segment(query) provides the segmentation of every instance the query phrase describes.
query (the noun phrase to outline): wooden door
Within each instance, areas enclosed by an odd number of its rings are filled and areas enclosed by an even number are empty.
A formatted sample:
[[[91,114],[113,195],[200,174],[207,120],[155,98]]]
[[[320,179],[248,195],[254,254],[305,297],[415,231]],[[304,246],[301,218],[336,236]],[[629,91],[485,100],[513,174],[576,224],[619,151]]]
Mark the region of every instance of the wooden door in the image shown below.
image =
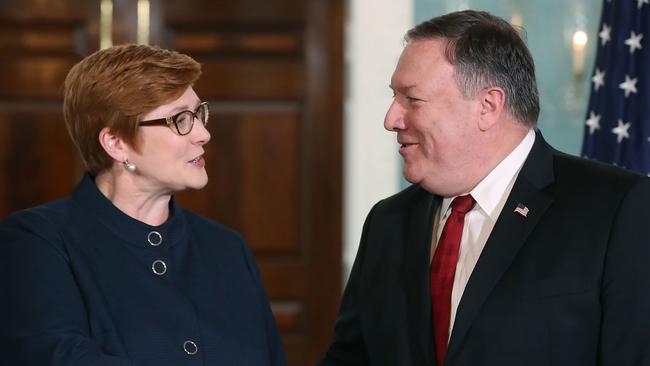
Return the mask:
[[[203,65],[203,75],[195,87],[201,98],[210,102],[212,140],[206,147],[206,160],[210,182],[204,190],[178,194],[181,205],[234,228],[243,234],[255,254],[285,345],[290,365],[312,365],[322,355],[329,341],[339,301],[341,277],[341,196],[342,36],[343,0],[151,0],[150,5],[151,43],[190,54]],[[0,218],[9,212],[67,195],[81,175],[80,163],[64,128],[61,111],[62,82],[69,68],[81,58],[99,47],[99,1],[67,0],[3,0],[0,4],[0,202]],[[114,0],[113,5],[113,42],[136,42],[136,1]]]

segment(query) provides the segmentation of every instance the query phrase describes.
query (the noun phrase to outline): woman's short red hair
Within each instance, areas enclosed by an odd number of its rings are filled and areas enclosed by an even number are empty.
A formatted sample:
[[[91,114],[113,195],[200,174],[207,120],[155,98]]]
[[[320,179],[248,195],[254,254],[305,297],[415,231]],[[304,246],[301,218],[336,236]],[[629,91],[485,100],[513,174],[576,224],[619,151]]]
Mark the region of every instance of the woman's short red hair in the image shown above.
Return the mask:
[[[80,154],[85,167],[93,176],[109,168],[114,163],[99,143],[99,133],[105,126],[137,151],[139,145],[137,139],[138,123],[143,115],[160,106],[176,99],[200,77],[201,65],[190,57],[180,53],[146,45],[126,44],[98,51],[88,56],[72,67],[67,76],[64,85],[64,118],[69,133]]]

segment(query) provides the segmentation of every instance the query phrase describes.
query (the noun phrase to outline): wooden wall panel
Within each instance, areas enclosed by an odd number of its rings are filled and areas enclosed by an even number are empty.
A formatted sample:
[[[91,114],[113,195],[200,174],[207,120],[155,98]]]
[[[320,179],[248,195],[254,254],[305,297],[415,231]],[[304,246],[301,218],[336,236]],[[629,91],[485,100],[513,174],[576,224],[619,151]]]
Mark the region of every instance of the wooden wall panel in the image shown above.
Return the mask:
[[[299,30],[290,28],[285,30],[273,28],[267,31],[261,30],[239,30],[225,29],[221,31],[208,30],[202,31],[190,31],[174,34],[174,41],[178,49],[196,56],[201,56],[205,54],[221,55],[294,56],[301,56],[302,41]]]
[[[253,250],[283,338],[290,366],[313,365],[322,355],[328,345],[339,302],[341,286],[341,190],[343,0],[151,0],[151,43],[189,54],[203,64],[203,76],[195,86],[197,93],[211,104],[211,141],[206,147],[206,164],[210,181],[204,190],[179,193],[176,197],[181,205],[240,231]],[[62,121],[62,84],[69,67],[99,47],[99,0],[2,0],[0,4],[0,172],[0,218],[13,211],[68,195],[82,174],[80,164]],[[113,0],[113,43],[117,44],[136,41],[135,0]]]
[[[37,112],[19,111],[0,112],[0,218],[19,208],[25,208],[67,196],[81,176],[76,151],[70,142],[59,110]]]
[[[38,54],[53,55],[57,54],[69,57],[74,55],[73,49],[75,49],[74,40],[75,24],[67,25],[45,26],[33,24],[9,24],[5,23],[0,26],[0,48],[11,54],[5,54],[3,58],[13,57],[22,54],[40,55]]]
[[[203,98],[209,99],[228,100],[298,100],[302,98],[305,92],[304,67],[299,60],[281,60],[271,59],[253,60],[237,58],[212,60],[202,57],[196,57],[202,63],[203,77],[196,83],[196,88]]]
[[[62,85],[68,70],[73,66],[76,61],[70,58],[52,57],[32,57],[28,56],[9,59],[0,59],[0,79],[5,86],[0,88],[0,98],[15,99],[54,99],[59,100],[62,96]]]
[[[178,199],[181,204],[193,207],[202,214],[215,219],[241,232],[255,253],[260,255],[299,253],[300,205],[300,117],[292,112],[222,113],[212,110],[210,123],[211,140],[206,146],[206,166],[209,176],[208,187],[200,191],[179,193]]]
[[[87,29],[88,1],[77,0],[56,2],[31,0],[26,1],[0,1],[0,95],[0,219],[11,212],[67,196],[81,176],[80,160],[74,147],[68,136],[62,117],[62,85],[69,68],[81,58],[82,40]]]
[[[163,4],[165,21],[172,27],[181,27],[185,24],[202,23],[212,23],[216,27],[226,25],[233,27],[242,26],[250,26],[257,27],[264,25],[304,24],[306,13],[306,1],[292,0],[248,0],[244,1],[230,0],[195,0],[184,2],[173,0],[164,0]]]
[[[87,17],[87,10],[93,5],[94,1],[80,0],[51,1],[49,0],[31,0],[9,1],[5,0],[0,3],[0,17],[6,20],[5,25],[7,22],[16,21],[22,23],[29,22],[37,24],[46,24],[53,21],[60,22],[65,22],[85,20]]]
[[[242,231],[249,240],[253,249],[261,255],[283,253],[299,254],[299,230],[301,226],[299,221],[300,183],[300,128],[298,116],[258,116],[252,115],[242,119],[238,136],[243,148],[242,155],[244,166],[251,167],[243,172],[242,191],[252,193],[243,196],[241,201],[243,226]]]
[[[307,278],[304,274],[309,270],[306,263],[295,263],[297,262],[278,258],[261,258],[258,262],[261,274],[265,281],[265,286],[267,293],[271,295],[276,301],[288,301],[294,299],[301,299],[307,296],[310,290],[307,286]]]
[[[284,302],[286,303],[276,302],[272,308],[277,324],[279,330],[285,334],[298,332],[299,330],[304,329],[303,307],[299,303],[293,302]]]

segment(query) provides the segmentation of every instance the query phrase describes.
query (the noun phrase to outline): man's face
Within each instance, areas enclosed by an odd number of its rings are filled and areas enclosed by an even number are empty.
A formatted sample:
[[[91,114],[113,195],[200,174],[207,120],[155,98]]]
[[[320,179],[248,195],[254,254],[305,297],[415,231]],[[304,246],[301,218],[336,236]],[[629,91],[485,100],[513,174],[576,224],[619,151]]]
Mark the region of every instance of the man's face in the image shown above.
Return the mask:
[[[452,196],[470,191],[480,179],[481,149],[480,131],[478,122],[481,105],[478,98],[464,98],[454,78],[454,67],[445,59],[444,52],[446,43],[443,39],[411,40],[403,51],[391,80],[391,87],[394,92],[394,99],[386,114],[384,125],[387,130],[397,132],[397,139],[400,146],[399,151],[404,160],[403,174],[409,182],[420,185],[429,192],[444,196]]]

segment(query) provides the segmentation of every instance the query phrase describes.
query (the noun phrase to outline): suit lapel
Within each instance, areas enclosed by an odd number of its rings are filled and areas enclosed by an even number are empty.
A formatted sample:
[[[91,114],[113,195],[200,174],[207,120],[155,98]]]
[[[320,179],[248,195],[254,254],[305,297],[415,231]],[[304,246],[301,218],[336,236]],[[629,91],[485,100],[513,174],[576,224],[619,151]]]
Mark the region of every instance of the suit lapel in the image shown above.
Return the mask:
[[[430,365],[434,362],[430,312],[429,282],[428,277],[431,239],[434,215],[440,202],[439,198],[427,193],[415,203],[405,218],[406,226],[403,260],[401,270],[402,281],[405,292],[407,307],[408,327],[411,340],[410,344],[413,361],[417,363],[418,358],[422,358],[426,365]]]
[[[541,190],[553,182],[553,150],[546,143],[539,132],[536,135],[536,140],[507,200],[505,205],[479,258],[466,287],[459,305],[453,328],[447,355],[447,360],[454,358],[456,353],[462,349],[461,345],[477,314],[495,286],[508,268],[522,246],[553,200],[549,194]],[[519,203],[525,205],[529,211],[526,216],[513,212]]]

